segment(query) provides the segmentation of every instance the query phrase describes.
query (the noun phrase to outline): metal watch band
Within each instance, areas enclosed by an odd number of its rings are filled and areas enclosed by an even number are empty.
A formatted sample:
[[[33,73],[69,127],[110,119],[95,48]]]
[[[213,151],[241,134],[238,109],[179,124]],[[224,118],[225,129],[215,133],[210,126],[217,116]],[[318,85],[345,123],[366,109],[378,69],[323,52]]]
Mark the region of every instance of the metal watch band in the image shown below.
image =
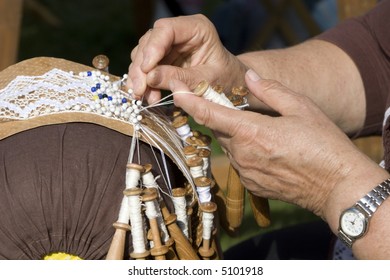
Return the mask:
[[[390,196],[390,177],[378,185],[358,201],[355,203],[355,207],[363,212],[368,219],[370,219],[379,206]],[[352,245],[357,238],[349,236],[340,229],[338,231],[338,237],[351,249]]]
[[[357,202],[356,205],[366,212],[367,216],[367,217],[371,217],[378,207],[382,204],[384,200],[390,196],[390,178],[377,185],[373,190],[372,190]]]

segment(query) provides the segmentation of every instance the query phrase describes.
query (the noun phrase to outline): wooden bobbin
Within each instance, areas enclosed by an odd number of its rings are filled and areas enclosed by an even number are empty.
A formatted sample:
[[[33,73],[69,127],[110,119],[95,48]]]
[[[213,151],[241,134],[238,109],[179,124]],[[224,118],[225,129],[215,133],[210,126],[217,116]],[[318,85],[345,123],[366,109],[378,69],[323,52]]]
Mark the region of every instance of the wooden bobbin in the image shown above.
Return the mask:
[[[107,56],[103,55],[98,55],[93,58],[92,63],[93,67],[94,67],[99,70],[103,71],[108,72],[109,68],[109,58]]]
[[[193,92],[195,95],[200,97],[204,95],[204,94],[207,90],[209,87],[210,86],[208,82],[204,80],[205,81],[201,81],[196,87]]]
[[[126,236],[126,232],[130,230],[130,226],[131,225],[118,222],[114,222],[113,227],[116,229],[108,252],[106,258],[106,260],[123,260],[124,256],[124,251]]]
[[[212,86],[212,89],[217,92],[220,93],[224,92],[223,91],[223,86],[221,85],[214,85],[216,86]]]
[[[182,222],[183,226],[184,226],[185,223],[187,226],[186,230],[188,231],[188,237],[190,237],[190,230],[189,226],[190,226],[189,220],[188,209],[186,203],[186,199],[185,197],[187,192],[185,188],[173,188],[172,191],[172,196],[175,197],[180,197],[184,199],[185,207],[186,221],[177,220],[178,222]],[[174,203],[174,205],[176,211],[176,206]],[[180,226],[180,223],[179,226],[180,227],[183,229],[185,229]]]
[[[199,151],[198,151],[197,147],[196,149],[193,145],[188,145],[183,148],[183,152],[186,159],[188,159],[192,157],[197,155]]]
[[[239,106],[244,104],[244,100],[243,96],[237,95],[233,95],[229,96],[229,99],[231,103],[235,106]]]
[[[187,137],[185,141],[186,144],[189,145],[196,147],[197,147],[199,143],[198,138],[194,136],[189,136],[191,137]]]
[[[181,230],[176,223],[176,215],[170,213],[163,201],[161,204],[161,211],[170,234],[175,241],[175,247],[177,254],[181,260],[199,260],[199,256],[197,255],[188,239],[186,238]]]
[[[172,126],[176,129],[181,127],[187,124],[188,124],[188,117],[184,115],[180,115],[175,118],[174,119],[172,122]]]
[[[129,169],[133,169],[139,171],[141,173],[145,172],[144,171],[144,167],[141,165],[134,163],[127,163],[126,168]]]
[[[201,256],[204,260],[208,260],[215,254],[215,250],[214,249],[211,245],[211,236],[210,239],[205,239],[203,238],[202,242],[202,246],[200,247],[198,251]],[[217,209],[217,205],[213,202],[209,201],[211,202],[200,203],[200,208],[203,213],[215,213]]]
[[[150,254],[151,253],[147,250],[143,251],[145,252],[137,252],[139,253],[134,252],[130,253],[130,257],[134,259],[143,260],[147,258]],[[123,193],[124,195],[129,196],[140,196],[142,192],[142,191],[140,188],[136,187],[134,188],[129,188],[124,190]]]
[[[228,178],[227,184],[226,203],[226,211],[227,219],[229,223],[229,231],[235,232],[237,228],[239,228],[242,222],[244,210],[245,189],[236,170],[234,169],[232,165],[229,165]]]
[[[243,97],[248,95],[249,93],[249,89],[247,87],[243,86],[238,86],[240,87],[233,87],[231,91],[232,95],[240,96]]]
[[[175,251],[174,246],[175,242],[173,238],[171,236],[165,243],[165,244],[168,248],[168,253],[166,254],[166,258],[169,260],[179,260],[179,259]]]
[[[190,169],[191,174],[193,178],[199,177],[203,176],[203,169],[202,171],[203,164],[203,160],[201,157],[197,156],[194,156],[186,160],[186,163],[187,165]]]
[[[161,241],[161,237],[157,219],[155,218],[148,217],[154,246],[150,251],[151,255],[157,260],[165,260],[166,258],[165,254],[166,255],[168,251],[169,250],[167,246],[163,245]],[[148,189],[148,192],[144,192],[142,196],[142,201],[145,202],[152,202],[156,200],[158,196],[156,190],[154,189]]]

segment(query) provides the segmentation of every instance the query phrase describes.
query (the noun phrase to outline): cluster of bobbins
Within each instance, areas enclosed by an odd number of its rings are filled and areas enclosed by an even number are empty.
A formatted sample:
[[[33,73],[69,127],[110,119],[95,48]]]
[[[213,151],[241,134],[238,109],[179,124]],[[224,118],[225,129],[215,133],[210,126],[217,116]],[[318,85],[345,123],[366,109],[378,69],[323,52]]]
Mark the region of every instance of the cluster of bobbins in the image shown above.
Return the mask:
[[[182,152],[193,181],[185,186],[172,188],[169,198],[173,206],[170,211],[166,204],[167,196],[163,196],[152,172],[152,166],[148,164],[143,166],[135,163],[129,162],[127,166],[126,177],[126,185],[117,221],[113,224],[115,231],[106,259],[124,259],[124,249],[128,232],[130,230],[133,250],[130,254],[131,259],[184,259],[222,259],[222,253],[217,239],[219,223],[227,231],[234,230],[240,226],[243,213],[244,188],[241,184],[237,173],[230,169],[227,193],[223,192],[213,178],[210,165],[211,147],[211,137],[192,130],[188,122],[188,116],[179,108],[175,108],[172,115],[171,123],[181,140],[183,145]],[[86,76],[94,76],[91,91],[96,93],[95,98],[98,109],[101,103],[105,109],[101,113],[107,116],[125,116],[134,126],[136,131],[142,118],[140,113],[141,105],[138,101],[129,101],[123,94],[131,95],[131,91],[124,93],[121,87],[126,79],[126,75],[116,84],[103,83],[109,78],[99,72],[108,70],[108,58],[104,56],[96,56],[92,63],[100,71],[92,73],[80,74]],[[248,106],[246,95],[250,92],[244,87],[233,88],[229,94],[223,93],[221,85],[212,87],[204,80],[195,89],[193,93],[215,103],[239,110]],[[263,221],[269,218],[260,213]]]

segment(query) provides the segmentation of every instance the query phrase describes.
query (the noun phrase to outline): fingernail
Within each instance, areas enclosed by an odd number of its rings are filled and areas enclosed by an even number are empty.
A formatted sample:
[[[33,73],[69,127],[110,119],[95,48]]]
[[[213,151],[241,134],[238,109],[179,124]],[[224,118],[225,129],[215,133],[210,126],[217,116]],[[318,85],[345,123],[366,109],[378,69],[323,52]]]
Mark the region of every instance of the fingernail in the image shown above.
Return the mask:
[[[250,80],[255,81],[255,82],[260,80],[261,79],[259,75],[254,71],[251,69],[249,69],[246,73],[248,76]]]

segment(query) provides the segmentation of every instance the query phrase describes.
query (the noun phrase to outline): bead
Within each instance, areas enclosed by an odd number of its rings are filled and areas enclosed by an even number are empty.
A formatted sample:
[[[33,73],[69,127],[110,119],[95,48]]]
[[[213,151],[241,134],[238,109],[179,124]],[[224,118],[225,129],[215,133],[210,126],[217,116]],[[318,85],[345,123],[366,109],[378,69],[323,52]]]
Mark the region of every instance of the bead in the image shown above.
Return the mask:
[[[127,98],[123,97],[125,98],[122,98],[122,103],[127,103]]]

